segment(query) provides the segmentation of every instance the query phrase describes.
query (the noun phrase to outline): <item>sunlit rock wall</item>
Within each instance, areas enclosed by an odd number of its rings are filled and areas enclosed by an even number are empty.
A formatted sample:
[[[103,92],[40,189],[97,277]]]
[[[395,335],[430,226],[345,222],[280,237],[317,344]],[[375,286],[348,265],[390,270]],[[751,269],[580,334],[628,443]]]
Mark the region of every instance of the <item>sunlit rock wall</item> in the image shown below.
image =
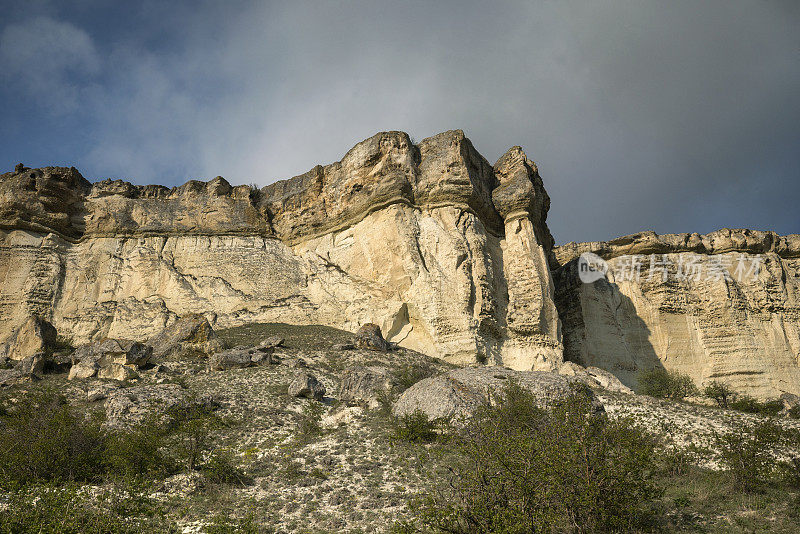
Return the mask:
[[[354,146],[341,161],[262,188],[233,187],[220,177],[209,182],[191,181],[179,187],[137,186],[118,180],[90,184],[74,169],[20,167],[0,178],[0,341],[32,313],[44,317],[76,342],[107,337],[146,339],[185,313],[204,313],[218,328],[258,321],[323,324],[353,330],[365,322],[377,322],[391,341],[462,365],[482,362],[522,369],[549,369],[561,363],[561,336],[547,261],[553,242],[545,223],[549,200],[533,163],[515,146],[492,167],[459,131],[449,131],[413,144],[404,132],[382,132]]]

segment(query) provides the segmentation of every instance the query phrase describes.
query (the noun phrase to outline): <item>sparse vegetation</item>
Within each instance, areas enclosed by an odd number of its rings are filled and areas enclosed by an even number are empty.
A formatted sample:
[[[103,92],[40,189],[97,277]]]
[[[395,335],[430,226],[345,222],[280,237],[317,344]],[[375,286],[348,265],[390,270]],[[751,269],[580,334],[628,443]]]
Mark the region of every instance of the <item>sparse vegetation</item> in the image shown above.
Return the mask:
[[[730,403],[735,396],[735,393],[731,387],[724,382],[712,381],[704,387],[704,395],[709,398],[713,399],[717,403],[720,408],[728,408]]]
[[[444,421],[431,421],[425,413],[419,410],[417,410],[410,414],[403,415],[393,419],[394,437],[400,440],[412,442],[426,443],[430,443],[436,440],[440,436],[442,428],[446,425]]]
[[[608,416],[589,417],[583,404],[571,400],[552,410],[537,410],[523,392],[510,403],[500,397],[462,431],[418,413],[394,419],[390,413],[398,391],[448,367],[418,354],[328,350],[324,347],[347,340],[348,333],[324,330],[284,325],[253,325],[236,330],[243,344],[258,342],[270,334],[286,338],[281,357],[283,364],[213,373],[144,373],[140,380],[178,383],[193,394],[192,408],[163,411],[126,430],[104,431],[102,402],[86,402],[86,388],[100,386],[100,382],[70,382],[58,375],[0,391],[0,431],[0,532],[178,532],[188,526],[199,532],[381,532],[397,519],[396,532],[514,532],[514,526],[546,525],[558,532],[652,530],[671,532],[800,531],[800,433],[797,421],[774,419],[781,435],[755,432],[767,412],[746,398],[750,415],[733,410],[734,396],[728,396],[729,410],[600,392]],[[338,373],[353,365],[383,366],[390,372],[395,388],[380,395],[382,410],[371,410],[290,397],[286,386],[299,356],[335,396]],[[340,423],[323,429],[322,415],[329,411]],[[209,397],[219,400],[217,409],[194,400]],[[755,476],[734,466],[760,466]],[[465,523],[470,516],[487,522],[476,526]]]
[[[675,371],[671,371],[661,368],[652,369],[652,370],[641,372],[638,378],[639,388],[639,393],[659,398],[663,398],[675,400],[680,400],[690,396],[697,395],[699,391],[690,376]]]
[[[720,461],[728,470],[737,489],[748,492],[756,491],[764,487],[769,481],[773,479],[778,469],[779,463],[775,456],[780,451],[785,442],[785,434],[782,428],[772,421],[768,420],[753,424],[738,423],[730,431],[715,434],[715,447],[719,452]]]
[[[767,416],[775,416],[783,410],[783,403],[779,400],[774,400],[760,401],[748,395],[739,395],[730,403],[730,407],[735,410],[746,413],[757,414]]]
[[[0,534],[75,534],[92,533],[115,534],[136,534],[142,532],[157,534],[178,533],[178,529],[166,519],[164,511],[147,497],[122,493],[108,496],[101,502],[81,492],[77,486],[70,485],[62,487],[48,485],[40,486],[30,486],[25,491],[17,491],[6,494],[5,506],[0,507]]]
[[[744,394],[737,394],[731,387],[724,383],[716,381],[713,381],[704,388],[704,395],[714,400],[720,408],[731,409],[742,412],[767,416],[776,416],[784,410],[784,406],[782,401],[778,399],[759,401],[751,396]],[[786,415],[793,417],[791,411]]]
[[[511,382],[492,405],[484,407],[451,443],[463,461],[452,467],[452,476],[434,495],[422,500],[415,507],[420,524],[435,531],[461,533],[524,532],[568,531],[573,532],[622,531],[646,526],[650,523],[651,507],[662,491],[654,484],[654,440],[627,421],[610,421],[604,417],[593,415],[593,409],[586,396],[577,392],[551,410],[536,409],[536,400],[528,390]]]

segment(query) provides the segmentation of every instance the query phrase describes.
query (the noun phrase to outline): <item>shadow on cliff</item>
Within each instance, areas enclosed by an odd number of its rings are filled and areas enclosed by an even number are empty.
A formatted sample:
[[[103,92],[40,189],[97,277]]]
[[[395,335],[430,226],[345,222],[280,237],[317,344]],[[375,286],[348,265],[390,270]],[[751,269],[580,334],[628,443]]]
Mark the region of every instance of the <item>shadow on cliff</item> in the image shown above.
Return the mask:
[[[578,277],[576,262],[571,262],[552,272],[556,289],[555,302],[562,324],[565,361],[572,361],[584,366],[594,366],[611,372],[626,385],[636,390],[638,386],[638,376],[641,371],[664,368],[651,341],[651,330],[646,322],[639,314],[632,300],[621,291],[618,285],[604,278],[585,285]]]
[[[602,280],[608,286],[613,295],[611,303],[616,304],[615,317],[616,331],[625,347],[624,363],[617,364],[610,360],[607,370],[613,373],[626,385],[635,390],[639,388],[638,377],[641,372],[656,369],[665,369],[650,340],[652,331],[646,322],[639,314],[632,300],[621,292],[617,284]],[[613,353],[608,356],[613,357]]]

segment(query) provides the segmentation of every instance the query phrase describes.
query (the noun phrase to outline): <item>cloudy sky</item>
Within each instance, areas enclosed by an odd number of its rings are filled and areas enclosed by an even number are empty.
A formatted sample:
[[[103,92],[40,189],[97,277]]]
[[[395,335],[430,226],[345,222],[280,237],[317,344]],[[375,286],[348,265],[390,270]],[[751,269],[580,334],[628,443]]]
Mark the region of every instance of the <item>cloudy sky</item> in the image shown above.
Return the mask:
[[[90,181],[109,177],[170,185],[222,175],[232,182],[266,184],[339,159],[355,143],[381,130],[405,130],[418,140],[448,129],[462,128],[490,163],[512,145],[521,145],[537,163],[552,200],[549,222],[557,242],[606,239],[647,229],[661,232],[711,231],[723,227],[746,227],[798,234],[800,225],[800,2],[789,0],[514,2],[425,1],[135,2],[0,0],[0,171],[11,170],[18,161],[30,166],[75,165]]]

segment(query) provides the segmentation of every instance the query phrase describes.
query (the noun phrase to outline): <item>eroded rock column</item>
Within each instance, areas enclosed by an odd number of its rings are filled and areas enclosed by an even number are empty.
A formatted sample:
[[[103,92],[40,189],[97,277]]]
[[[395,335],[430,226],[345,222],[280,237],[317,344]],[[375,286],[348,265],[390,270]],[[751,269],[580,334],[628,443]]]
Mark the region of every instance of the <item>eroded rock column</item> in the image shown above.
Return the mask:
[[[508,300],[505,316],[507,335],[501,350],[502,364],[516,370],[553,370],[563,361],[560,325],[554,301],[554,287],[546,256],[554,242],[544,222],[550,203],[534,163],[529,160],[520,147],[513,147],[495,163],[495,171],[499,184],[492,194],[494,205],[504,220],[505,236],[503,247],[503,261]]]

